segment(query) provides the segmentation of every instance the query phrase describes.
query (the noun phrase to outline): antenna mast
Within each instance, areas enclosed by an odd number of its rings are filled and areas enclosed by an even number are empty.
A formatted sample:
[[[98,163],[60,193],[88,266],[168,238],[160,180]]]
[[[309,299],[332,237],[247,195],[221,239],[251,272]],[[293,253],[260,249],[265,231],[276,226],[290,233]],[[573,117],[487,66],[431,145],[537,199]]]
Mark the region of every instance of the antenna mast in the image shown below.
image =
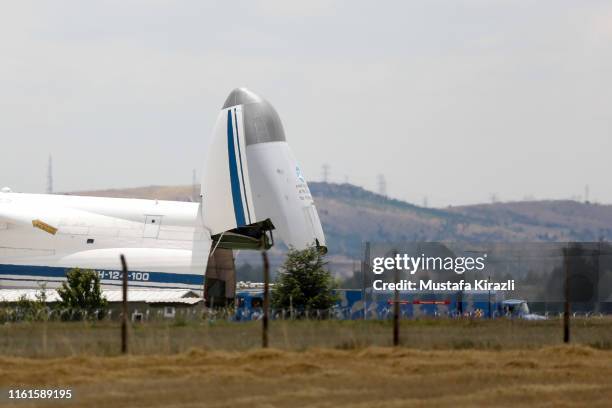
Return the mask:
[[[387,195],[387,185],[385,176],[383,174],[379,174],[378,177],[378,193],[383,196],[386,197]]]
[[[53,164],[52,157],[50,154],[48,159],[47,180],[47,184],[46,193],[49,194],[53,194]]]

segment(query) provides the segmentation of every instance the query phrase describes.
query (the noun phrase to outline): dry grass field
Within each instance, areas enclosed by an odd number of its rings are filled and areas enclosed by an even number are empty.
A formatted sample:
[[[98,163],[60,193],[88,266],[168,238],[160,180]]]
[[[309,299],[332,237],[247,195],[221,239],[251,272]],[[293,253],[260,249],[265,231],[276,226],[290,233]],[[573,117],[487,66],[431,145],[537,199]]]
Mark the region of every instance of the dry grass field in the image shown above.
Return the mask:
[[[561,346],[561,326],[558,320],[535,322],[517,321],[425,320],[401,322],[402,347],[390,348],[391,326],[389,322],[307,321],[272,321],[270,337],[272,349],[260,350],[260,323],[199,322],[148,323],[131,326],[130,356],[119,356],[119,326],[114,322],[90,323],[29,323],[7,324],[0,327],[0,406],[157,407],[356,407],[442,406],[610,406],[612,392],[612,319],[594,318],[573,320],[573,345]],[[57,403],[36,401],[9,401],[6,390],[17,386],[21,388],[68,388],[73,390],[74,399]]]
[[[119,357],[94,357],[80,356],[56,359],[28,359],[12,357],[0,357],[0,389],[14,386],[71,388],[74,394],[72,402],[62,402],[60,406],[99,407],[335,407],[474,406],[533,406],[550,407],[579,406],[600,407],[609,406],[612,399],[612,353],[583,346],[552,346],[539,349],[494,351],[488,350],[418,350],[402,347],[396,349],[376,347],[348,350],[326,349],[310,349],[303,351],[288,351],[275,349],[242,351],[211,351],[195,349],[181,354]],[[17,407],[55,405],[30,402],[11,403],[6,397],[1,403]]]

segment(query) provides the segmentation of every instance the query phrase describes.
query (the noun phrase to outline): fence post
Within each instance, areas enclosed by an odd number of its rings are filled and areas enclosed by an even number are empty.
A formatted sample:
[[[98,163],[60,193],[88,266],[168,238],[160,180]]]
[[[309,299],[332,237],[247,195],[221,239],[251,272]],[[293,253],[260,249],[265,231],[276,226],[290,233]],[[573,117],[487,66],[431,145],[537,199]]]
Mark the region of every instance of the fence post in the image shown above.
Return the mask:
[[[393,346],[399,346],[399,323],[400,301],[399,292],[398,288],[399,280],[399,270],[396,266],[394,273],[394,278],[395,286],[394,291],[393,314]]]
[[[488,309],[489,319],[493,319],[493,314],[491,300],[491,290],[489,286],[488,295]],[[492,282],[491,281],[491,276],[489,273],[488,279],[488,283]]]
[[[128,318],[128,269],[125,257],[122,253],[121,255],[122,271],[122,307],[123,313],[122,317],[121,334],[121,350],[122,354],[127,354],[128,350],[128,336],[127,332]]]
[[[563,339],[564,343],[570,343],[570,298],[569,275],[569,267],[568,262],[569,252],[569,248],[563,248],[564,260],[565,284],[564,291],[564,295],[565,299],[564,306],[564,335]]]
[[[370,256],[370,243],[366,241],[365,246],[364,257],[361,264],[362,280],[362,289],[363,311],[364,314],[362,319],[367,320],[367,302],[366,295],[367,297],[366,284],[367,280],[366,278],[366,274],[369,270]]]
[[[262,345],[263,349],[268,347],[268,331],[269,321],[268,323],[269,315],[269,262],[268,258],[267,251],[263,250],[262,253],[263,266],[264,282],[263,305],[262,332]]]

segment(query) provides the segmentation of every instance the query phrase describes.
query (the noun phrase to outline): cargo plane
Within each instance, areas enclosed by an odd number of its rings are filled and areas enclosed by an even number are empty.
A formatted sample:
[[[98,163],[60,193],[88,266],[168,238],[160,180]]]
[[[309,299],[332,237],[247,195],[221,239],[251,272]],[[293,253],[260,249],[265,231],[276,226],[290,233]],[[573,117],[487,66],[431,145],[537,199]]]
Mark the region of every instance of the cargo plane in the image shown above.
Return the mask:
[[[72,268],[94,269],[99,275],[104,288],[121,285],[121,254],[125,255],[130,269],[128,276],[130,287],[203,290],[204,273],[212,253],[219,248],[234,249],[268,249],[277,239],[292,247],[299,249],[314,245],[325,251],[326,243],[317,211],[306,181],[287,142],[280,118],[271,104],[248,89],[238,88],[229,93],[216,122],[204,164],[200,201],[194,202],[86,197],[65,195],[21,194],[4,187],[0,193],[0,288],[37,288],[42,284],[49,288],[58,287]]]

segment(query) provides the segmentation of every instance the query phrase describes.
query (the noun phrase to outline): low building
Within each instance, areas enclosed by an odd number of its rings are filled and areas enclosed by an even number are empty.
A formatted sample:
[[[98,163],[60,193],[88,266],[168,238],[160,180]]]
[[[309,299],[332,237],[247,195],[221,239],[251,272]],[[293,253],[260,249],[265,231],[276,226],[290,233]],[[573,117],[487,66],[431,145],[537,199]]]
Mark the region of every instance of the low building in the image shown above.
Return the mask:
[[[158,290],[144,289],[128,289],[128,310],[133,321],[141,321],[186,318],[192,318],[201,316],[204,310],[204,299],[191,290],[175,289],[162,289]],[[36,301],[41,299],[42,290],[32,289],[1,289],[0,294],[0,303],[8,306],[15,305],[22,300]],[[108,301],[107,319],[119,319],[122,309],[122,290],[103,290],[103,295]],[[61,299],[57,291],[53,289],[44,290],[44,300],[51,305],[58,303]]]

